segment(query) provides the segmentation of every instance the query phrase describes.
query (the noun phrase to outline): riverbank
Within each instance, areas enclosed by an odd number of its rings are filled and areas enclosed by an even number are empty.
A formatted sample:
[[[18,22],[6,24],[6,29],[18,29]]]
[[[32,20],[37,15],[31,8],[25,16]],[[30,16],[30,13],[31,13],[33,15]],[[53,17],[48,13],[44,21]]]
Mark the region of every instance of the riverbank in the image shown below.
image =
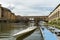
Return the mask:
[[[60,29],[60,26],[56,25],[48,24],[48,26],[54,27]]]

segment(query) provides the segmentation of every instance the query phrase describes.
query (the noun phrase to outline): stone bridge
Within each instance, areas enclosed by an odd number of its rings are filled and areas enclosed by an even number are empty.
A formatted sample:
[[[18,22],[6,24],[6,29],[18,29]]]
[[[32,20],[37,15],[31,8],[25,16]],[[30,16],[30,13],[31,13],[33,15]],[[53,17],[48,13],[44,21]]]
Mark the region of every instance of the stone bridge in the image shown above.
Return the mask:
[[[48,16],[23,16],[29,19],[29,21],[36,21],[34,22],[39,21],[43,21],[48,22]]]

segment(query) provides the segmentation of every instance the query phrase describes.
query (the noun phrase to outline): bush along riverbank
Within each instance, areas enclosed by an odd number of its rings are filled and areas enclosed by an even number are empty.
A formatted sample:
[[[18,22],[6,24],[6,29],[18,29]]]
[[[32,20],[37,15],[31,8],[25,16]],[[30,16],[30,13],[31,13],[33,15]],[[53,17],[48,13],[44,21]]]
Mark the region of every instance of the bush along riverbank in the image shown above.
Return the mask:
[[[55,27],[54,26],[59,29],[60,29],[60,18],[58,19],[56,21],[56,19],[50,22],[48,22],[48,25]]]

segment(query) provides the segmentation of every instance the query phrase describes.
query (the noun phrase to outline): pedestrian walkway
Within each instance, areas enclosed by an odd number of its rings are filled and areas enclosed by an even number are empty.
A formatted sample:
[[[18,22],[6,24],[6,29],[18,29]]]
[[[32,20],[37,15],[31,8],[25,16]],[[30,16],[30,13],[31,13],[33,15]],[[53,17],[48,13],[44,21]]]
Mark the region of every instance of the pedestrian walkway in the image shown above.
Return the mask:
[[[57,36],[49,31],[48,29],[43,26],[41,28],[44,39],[45,40],[57,40]]]

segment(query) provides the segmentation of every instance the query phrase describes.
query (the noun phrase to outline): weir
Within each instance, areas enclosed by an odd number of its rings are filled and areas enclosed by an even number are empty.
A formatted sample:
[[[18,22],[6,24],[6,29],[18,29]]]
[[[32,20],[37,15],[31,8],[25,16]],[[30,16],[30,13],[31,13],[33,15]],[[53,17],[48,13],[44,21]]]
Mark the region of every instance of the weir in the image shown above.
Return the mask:
[[[32,33],[36,30],[37,27],[30,27],[26,29],[17,33],[12,36],[15,40],[22,40],[26,37],[30,35]],[[27,36],[23,36],[26,35],[27,35]]]

